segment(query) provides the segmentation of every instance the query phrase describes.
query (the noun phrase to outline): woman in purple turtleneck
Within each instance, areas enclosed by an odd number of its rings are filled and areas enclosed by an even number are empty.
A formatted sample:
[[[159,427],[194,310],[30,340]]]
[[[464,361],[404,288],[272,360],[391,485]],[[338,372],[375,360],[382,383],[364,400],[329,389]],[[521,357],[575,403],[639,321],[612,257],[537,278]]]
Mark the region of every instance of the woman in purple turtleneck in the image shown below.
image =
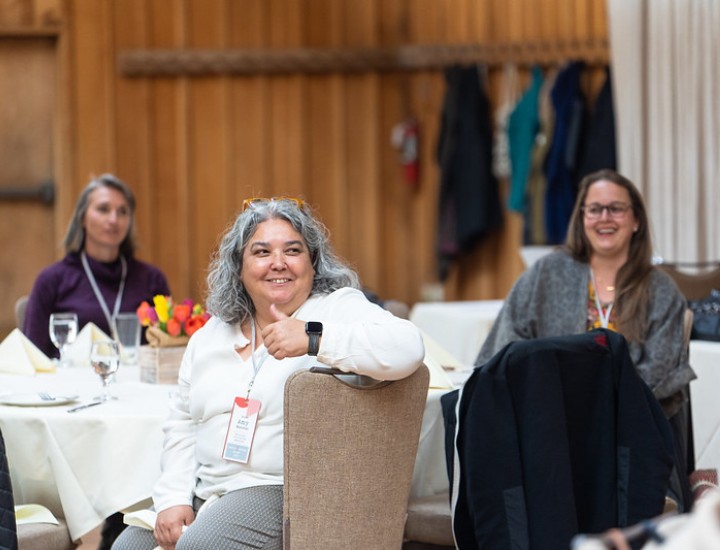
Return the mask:
[[[91,321],[107,334],[111,334],[110,324],[113,315],[119,312],[133,312],[143,300],[151,301],[156,294],[170,295],[167,279],[159,269],[134,258],[134,238],[133,234],[135,199],[131,189],[121,180],[110,174],[105,174],[91,180],[79,197],[64,240],[66,255],[62,260],[47,267],[38,275],[29,298],[23,330],[24,334],[48,356],[56,358],[59,354],[49,338],[49,318],[52,312],[76,312],[80,329]]]
[[[79,329],[91,321],[107,334],[111,334],[110,324],[114,313],[135,311],[143,300],[151,301],[156,294],[171,295],[165,275],[157,268],[134,258],[134,238],[133,234],[135,199],[131,189],[121,180],[110,174],[104,174],[91,180],[79,197],[64,240],[66,257],[43,270],[35,281],[27,306],[23,331],[47,356],[56,357],[60,354],[49,338],[49,318],[52,312],[77,312]],[[98,550],[109,549],[115,539],[123,529],[122,514],[117,513],[107,518],[102,530],[102,537]]]

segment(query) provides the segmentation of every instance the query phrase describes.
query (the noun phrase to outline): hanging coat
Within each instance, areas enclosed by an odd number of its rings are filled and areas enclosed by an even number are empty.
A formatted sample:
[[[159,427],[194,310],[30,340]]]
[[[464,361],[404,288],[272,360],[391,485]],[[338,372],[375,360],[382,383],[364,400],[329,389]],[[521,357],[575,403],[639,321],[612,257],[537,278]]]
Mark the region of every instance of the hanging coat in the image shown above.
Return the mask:
[[[582,141],[582,150],[578,164],[577,178],[578,182],[586,175],[601,169],[617,169],[615,123],[610,70],[609,67],[606,71],[606,79],[597,97],[587,124]]]
[[[447,276],[451,262],[459,255],[469,251],[491,232],[502,226],[502,213],[498,182],[492,171],[492,126],[489,101],[481,84],[482,78],[476,66],[467,67],[453,66],[445,70],[447,87],[442,114],[440,135],[437,152],[441,175],[439,199],[438,240],[438,253],[439,277],[443,281]]]
[[[526,191],[530,173],[533,149],[536,142],[536,137],[540,129],[539,108],[539,97],[543,82],[542,70],[536,66],[532,69],[532,82],[517,104],[509,119],[508,128],[508,135],[511,166],[511,176],[510,195],[508,201],[508,209],[521,213],[525,213],[526,203]]]
[[[582,130],[584,103],[580,88],[580,76],[583,66],[582,62],[568,64],[558,75],[550,97],[555,111],[555,124],[552,143],[546,160],[545,171],[547,180],[546,203],[546,227],[548,244],[559,244],[564,242],[577,191],[577,182],[575,178],[575,167]]]

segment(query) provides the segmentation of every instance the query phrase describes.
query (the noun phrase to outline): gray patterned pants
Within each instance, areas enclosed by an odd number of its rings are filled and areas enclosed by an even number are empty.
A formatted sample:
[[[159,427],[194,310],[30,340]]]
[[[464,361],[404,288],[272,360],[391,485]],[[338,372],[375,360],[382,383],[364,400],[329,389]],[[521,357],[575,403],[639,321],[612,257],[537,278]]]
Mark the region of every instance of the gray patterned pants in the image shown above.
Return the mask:
[[[282,550],[282,523],[283,489],[281,485],[253,487],[234,491],[222,496],[201,513],[188,528],[178,541],[175,550],[245,550],[249,549],[266,550]],[[151,531],[137,527],[127,527],[112,546],[112,550],[152,550],[158,545]],[[203,504],[202,500],[196,498],[194,504],[195,512]]]

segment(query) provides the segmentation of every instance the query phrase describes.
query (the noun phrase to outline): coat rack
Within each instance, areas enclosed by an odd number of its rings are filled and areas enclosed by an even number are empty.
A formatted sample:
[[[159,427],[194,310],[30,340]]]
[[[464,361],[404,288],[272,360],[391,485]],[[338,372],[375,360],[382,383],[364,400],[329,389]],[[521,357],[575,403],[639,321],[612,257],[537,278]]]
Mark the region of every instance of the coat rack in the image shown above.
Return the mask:
[[[472,64],[479,63],[493,65],[512,63],[523,66],[542,65],[556,65],[571,59],[583,60],[590,65],[607,65],[609,61],[609,47],[606,39],[541,42],[514,42],[490,44],[420,45],[401,46],[396,48],[332,49],[301,48],[295,49],[239,49],[217,50],[189,49],[150,49],[128,50],[118,53],[118,64],[121,73],[129,77],[190,76],[213,75],[314,74],[350,72],[405,71],[438,69],[455,64]]]

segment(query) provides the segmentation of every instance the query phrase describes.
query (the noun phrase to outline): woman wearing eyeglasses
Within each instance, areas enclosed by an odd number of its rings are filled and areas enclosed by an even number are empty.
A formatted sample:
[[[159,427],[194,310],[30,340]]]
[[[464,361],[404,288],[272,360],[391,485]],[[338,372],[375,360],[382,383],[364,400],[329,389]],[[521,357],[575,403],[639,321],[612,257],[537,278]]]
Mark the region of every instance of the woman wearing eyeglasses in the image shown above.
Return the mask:
[[[639,373],[658,399],[668,398],[686,386],[694,377],[683,342],[683,319],[686,303],[672,280],[651,264],[652,246],[646,209],[640,193],[628,179],[610,170],[601,170],[585,177],[581,182],[564,247],[536,262],[515,284],[477,358],[476,365],[481,365],[509,342],[523,339],[574,334],[600,327],[608,328],[623,334],[628,342],[632,358]]]
[[[638,372],[660,402],[667,417],[683,423],[676,415],[686,399],[686,388],[695,375],[689,364],[683,333],[685,300],[669,277],[651,264],[652,246],[648,218],[642,197],[631,181],[611,170],[602,170],[586,176],[581,182],[564,247],[538,261],[519,278],[510,292],[497,319],[476,360],[476,365],[482,365],[511,341],[575,334],[601,327],[619,332],[626,338],[632,359]]]
[[[153,492],[154,507],[158,513],[154,532],[129,527],[114,545],[113,549],[192,548],[234,549],[259,548],[282,549],[283,417],[283,388],[288,375],[319,363],[382,380],[395,380],[411,375],[423,361],[424,347],[417,327],[368,301],[359,288],[357,275],[333,253],[325,229],[300,199],[250,199],[222,240],[209,269],[207,307],[213,316],[191,339],[180,368],[178,397],[172,400],[162,461],[162,474]]]

